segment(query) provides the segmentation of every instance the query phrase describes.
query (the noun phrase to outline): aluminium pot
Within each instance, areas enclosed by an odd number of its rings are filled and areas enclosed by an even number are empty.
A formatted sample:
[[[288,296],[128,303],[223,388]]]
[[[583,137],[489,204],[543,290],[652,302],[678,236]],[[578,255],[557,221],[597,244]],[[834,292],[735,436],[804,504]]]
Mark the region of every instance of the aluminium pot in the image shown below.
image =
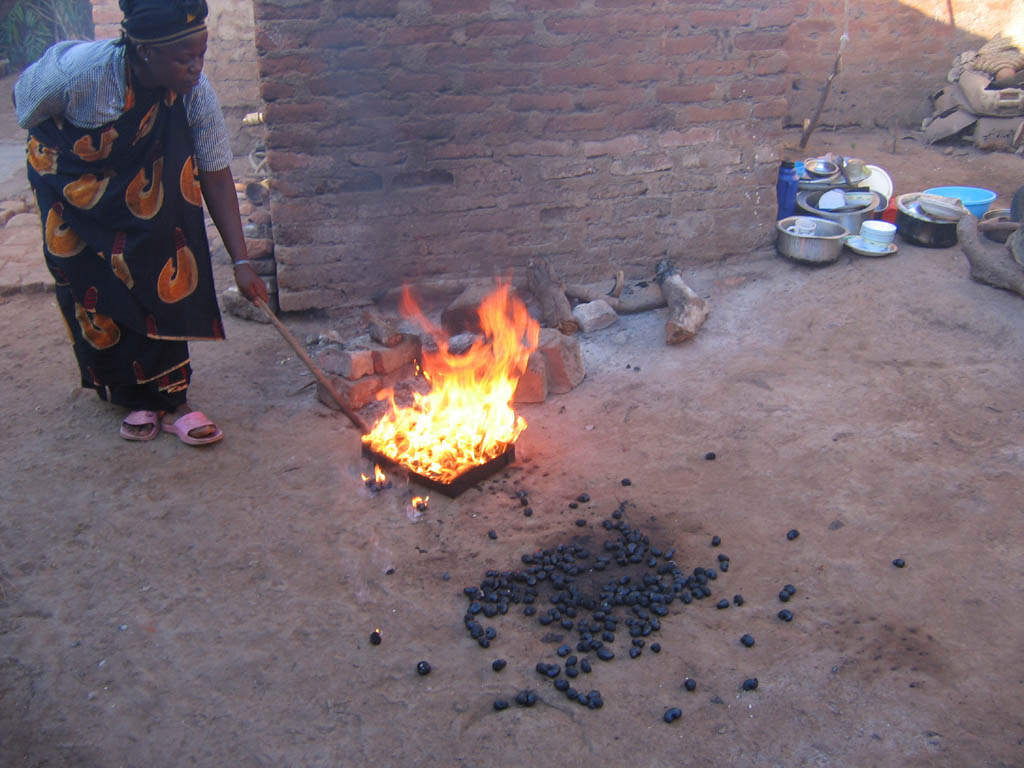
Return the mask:
[[[851,206],[838,210],[826,210],[818,207],[818,203],[822,195],[829,190],[806,190],[798,192],[796,204],[799,211],[811,216],[836,222],[846,229],[851,233],[857,234],[864,220],[874,218],[875,212],[881,200],[880,196],[876,193],[866,189],[849,190],[871,196],[865,204],[857,206]]]
[[[899,236],[908,243],[931,248],[944,248],[956,245],[958,241],[956,221],[944,221],[932,218],[921,212],[916,202],[921,193],[906,193],[897,198],[897,224]]]

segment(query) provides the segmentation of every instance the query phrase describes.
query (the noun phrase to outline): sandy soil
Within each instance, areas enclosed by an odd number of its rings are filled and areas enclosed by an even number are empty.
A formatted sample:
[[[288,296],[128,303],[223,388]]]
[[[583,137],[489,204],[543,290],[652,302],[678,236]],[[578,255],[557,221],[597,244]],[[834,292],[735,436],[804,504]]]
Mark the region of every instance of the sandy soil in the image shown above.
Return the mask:
[[[228,435],[216,448],[193,450],[167,435],[136,445],[117,438],[118,413],[81,389],[51,294],[0,298],[0,462],[0,763],[13,766],[493,766],[526,765],[1012,766],[1024,762],[1020,659],[1024,624],[1020,542],[1024,533],[1024,299],[970,281],[959,249],[928,250],[905,245],[888,260],[845,256],[836,265],[812,270],[764,253],[686,274],[692,285],[712,300],[712,316],[692,344],[665,347],[660,312],[635,316],[583,339],[588,376],[577,390],[522,409],[529,423],[511,468],[453,500],[432,493],[428,511],[414,521],[408,501],[420,488],[401,484],[375,495],[362,485],[358,435],[342,416],[316,402],[309,374],[271,327],[227,318],[228,342],[195,345],[194,403],[215,417]],[[464,587],[479,584],[487,569],[516,570],[523,553],[576,541],[596,552],[607,534],[600,524],[625,501],[627,519],[689,570],[727,552],[732,566],[713,583],[714,599],[672,608],[656,638],[664,650],[629,660],[625,631],[615,641],[616,655],[576,687],[603,693],[600,711],[575,705],[533,670],[575,634],[540,626],[520,609],[486,621],[499,635],[485,651],[463,629]],[[818,139],[888,168],[901,192],[945,182],[983,183],[1007,197],[1024,181],[1024,159],[904,145],[892,156],[884,136],[822,133]],[[350,323],[349,318],[288,317],[300,336]],[[530,687],[540,695],[536,707],[494,711],[493,702]],[[778,591],[794,583],[793,622],[778,621]],[[713,601],[740,593],[746,604],[716,611]],[[526,491],[534,515],[525,517],[516,491]],[[674,705],[683,717],[669,726],[661,715]],[[761,681],[756,693],[738,690],[748,676]],[[429,676],[415,674],[420,659],[433,665]],[[568,507],[584,491],[592,500]]]

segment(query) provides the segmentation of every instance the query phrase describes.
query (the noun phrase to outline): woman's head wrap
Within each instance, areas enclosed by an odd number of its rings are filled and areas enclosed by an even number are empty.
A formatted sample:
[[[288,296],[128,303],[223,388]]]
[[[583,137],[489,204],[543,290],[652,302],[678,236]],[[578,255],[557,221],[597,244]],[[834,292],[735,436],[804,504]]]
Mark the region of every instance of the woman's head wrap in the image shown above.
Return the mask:
[[[170,43],[190,36],[205,29],[205,22],[208,12],[206,0],[119,0],[119,4],[124,16],[121,25],[125,35],[134,42],[155,45]]]

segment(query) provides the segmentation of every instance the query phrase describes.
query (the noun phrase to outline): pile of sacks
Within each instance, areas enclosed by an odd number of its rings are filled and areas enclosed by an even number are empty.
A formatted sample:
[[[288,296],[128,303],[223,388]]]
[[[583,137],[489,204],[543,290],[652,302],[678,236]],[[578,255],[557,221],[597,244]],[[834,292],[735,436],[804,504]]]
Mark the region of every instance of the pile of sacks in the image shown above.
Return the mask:
[[[924,124],[925,140],[929,144],[959,136],[971,141],[979,148],[987,150],[1024,152],[1024,52],[1009,38],[997,36],[976,51],[967,51],[957,56],[947,77],[949,84],[932,95],[933,114]]]

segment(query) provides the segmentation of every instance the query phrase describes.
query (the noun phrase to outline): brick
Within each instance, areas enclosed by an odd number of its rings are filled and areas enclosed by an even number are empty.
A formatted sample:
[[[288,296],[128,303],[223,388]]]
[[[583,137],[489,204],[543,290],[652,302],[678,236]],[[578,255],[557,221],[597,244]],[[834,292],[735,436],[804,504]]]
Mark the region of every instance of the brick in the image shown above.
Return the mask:
[[[543,93],[541,94],[513,94],[509,99],[508,108],[513,111],[565,111],[572,107],[571,96],[567,93]]]
[[[299,75],[311,75],[323,73],[327,68],[327,64],[318,51],[314,53],[296,53],[281,55],[265,55],[260,58],[260,73],[263,78],[272,78],[276,76],[293,77]]]
[[[659,102],[668,103],[681,103],[705,101],[714,98],[716,86],[711,82],[680,86],[663,86],[655,89],[655,97]]]
[[[659,137],[659,142],[662,147],[677,147],[692,146],[711,143],[717,139],[717,133],[714,129],[705,127],[693,127],[683,131],[671,131],[663,132]]]
[[[588,86],[599,85],[608,86],[613,85],[615,81],[610,72],[603,67],[573,67],[545,70],[542,74],[542,81],[549,86]]]
[[[513,399],[514,403],[543,403],[547,399],[548,389],[546,364],[545,355],[541,352],[537,351],[530,355],[526,369],[519,378]]]
[[[381,379],[376,376],[369,376],[353,381],[334,375],[327,375],[327,377],[346,406],[353,410],[357,410],[373,402],[377,393],[382,387]],[[319,401],[325,405],[335,410],[341,410],[338,404],[324,386],[318,380],[317,385],[317,396]]]
[[[724,9],[706,10],[695,9],[687,14],[687,20],[695,27],[732,27],[748,25],[751,21],[754,14],[751,9],[722,10]]]
[[[246,238],[245,242],[247,253],[247,258],[255,260],[269,258],[273,257],[274,249],[274,243],[272,239],[266,239]]]
[[[664,39],[661,43],[661,51],[664,56],[683,56],[715,50],[719,44],[717,38],[712,35],[702,34],[700,35],[692,35],[684,37]]]
[[[505,36],[525,37],[533,33],[533,21],[526,20],[491,20],[483,22],[468,23],[464,29],[468,39]]]
[[[484,13],[490,9],[490,4],[489,0],[430,0],[429,5],[433,14],[436,16],[447,14],[478,13]]]
[[[583,381],[585,374],[581,347],[577,339],[563,334],[556,329],[542,328],[540,332],[539,348],[545,359],[549,393],[562,394],[570,391]]]
[[[734,35],[733,45],[736,50],[747,51],[774,51],[782,48],[786,44],[787,33],[783,31],[758,31]]]
[[[314,356],[314,360],[323,371],[351,380],[355,380],[374,373],[374,352],[372,348],[376,346],[366,335],[346,342],[341,345],[331,345],[324,348]]]
[[[447,25],[433,24],[413,26],[405,26],[390,28],[384,32],[383,44],[389,47],[436,43],[450,43],[450,29]]]
[[[733,103],[716,107],[689,106],[685,110],[684,119],[687,124],[744,119],[749,115],[751,105],[742,103]]]
[[[611,155],[620,156],[634,153],[644,148],[644,143],[640,136],[634,135],[628,135],[605,141],[583,142],[584,157],[596,157],[604,155]]]
[[[392,18],[398,16],[398,0],[357,0],[355,7],[347,10],[346,15],[358,18]]]
[[[296,87],[288,83],[275,82],[270,80],[261,80],[259,88],[261,98],[268,104],[281,99],[285,99],[294,98],[296,94]]]
[[[317,25],[314,32],[309,35],[308,44],[312,49],[326,49],[350,46],[371,46],[377,43],[378,32],[369,24],[347,22],[349,23],[323,26]]]
[[[421,353],[421,342],[420,337],[412,334],[404,334],[402,341],[397,345],[390,347],[374,344],[372,355],[374,372],[381,374],[389,373],[397,370],[406,364],[418,361]]]
[[[431,47],[426,56],[426,64],[433,66],[453,64],[460,66],[479,65],[494,61],[493,51],[486,47],[473,47],[450,45],[438,45]]]
[[[521,43],[514,46],[507,52],[506,57],[509,62],[516,63],[527,63],[532,65],[537,64],[567,61],[573,51],[572,47],[563,45],[553,46],[547,46],[530,43]]]
[[[316,19],[320,17],[322,3],[317,0],[266,0],[260,0],[253,4],[254,15],[256,22],[269,22],[279,20],[310,19]]]
[[[464,85],[466,89],[479,93],[483,93],[512,88],[524,88],[535,84],[538,78],[534,72],[519,70],[486,70],[468,72],[464,74]]]

